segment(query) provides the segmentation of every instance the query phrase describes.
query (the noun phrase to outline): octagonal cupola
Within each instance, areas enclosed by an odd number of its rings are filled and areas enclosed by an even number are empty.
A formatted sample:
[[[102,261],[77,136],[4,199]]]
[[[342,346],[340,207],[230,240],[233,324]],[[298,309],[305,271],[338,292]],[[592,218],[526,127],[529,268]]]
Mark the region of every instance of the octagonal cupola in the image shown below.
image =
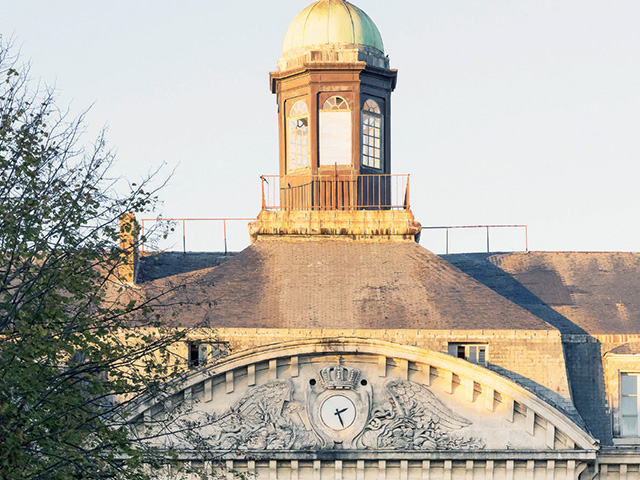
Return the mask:
[[[286,32],[277,71],[271,73],[271,89],[278,97],[280,120],[280,175],[303,174],[321,175],[329,169],[337,175],[390,174],[390,112],[391,94],[396,85],[397,71],[389,68],[389,60],[385,53],[381,34],[372,19],[359,8],[344,0],[319,0],[301,11],[291,23]]]
[[[353,237],[386,235],[393,238],[414,239],[420,228],[409,210],[409,176],[391,174],[391,95],[396,86],[397,71],[391,68],[385,52],[381,34],[374,22],[365,12],[345,0],[319,0],[302,10],[289,25],[284,38],[282,52],[275,71],[270,74],[270,90],[277,95],[279,132],[279,175],[263,176],[263,210],[254,229],[256,235],[349,235]]]

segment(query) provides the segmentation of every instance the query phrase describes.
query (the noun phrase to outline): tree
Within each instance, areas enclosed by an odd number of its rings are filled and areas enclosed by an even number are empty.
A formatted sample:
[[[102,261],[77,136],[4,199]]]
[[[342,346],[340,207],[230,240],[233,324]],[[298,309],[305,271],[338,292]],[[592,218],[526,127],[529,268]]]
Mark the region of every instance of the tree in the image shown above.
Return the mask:
[[[56,107],[52,90],[32,91],[28,77],[28,68],[21,66],[9,45],[0,38],[0,470],[0,479],[50,479],[147,478],[154,458],[142,439],[130,436],[127,424],[127,407],[145,395],[157,393],[163,383],[178,374],[168,348],[184,336],[184,331],[172,328],[154,314],[148,299],[136,298],[116,276],[126,254],[118,246],[120,215],[129,212],[142,212],[152,207],[156,192],[148,190],[147,182],[127,185],[126,194],[118,194],[119,184],[108,176],[114,158],[102,135],[89,147],[82,146],[83,116],[73,118]]]

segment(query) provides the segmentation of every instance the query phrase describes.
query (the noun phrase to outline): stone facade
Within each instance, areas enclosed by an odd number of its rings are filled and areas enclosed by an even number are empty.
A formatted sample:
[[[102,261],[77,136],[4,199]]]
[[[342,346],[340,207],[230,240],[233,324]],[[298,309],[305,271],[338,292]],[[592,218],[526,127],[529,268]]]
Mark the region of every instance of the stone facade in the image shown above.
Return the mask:
[[[291,26],[277,72],[271,72],[271,91],[277,95],[280,142],[279,176],[271,178],[272,197],[263,193],[262,211],[250,227],[252,246],[226,259],[220,256],[155,254],[144,257],[137,266],[130,228],[123,228],[123,249],[130,253],[121,275],[126,283],[137,279],[136,294],[151,298],[168,291],[155,311],[192,329],[186,344],[176,346],[175,356],[189,360],[193,368],[162,397],[146,399],[131,411],[134,428],[154,432],[155,420],[175,416],[177,431],[156,431],[154,447],[183,446],[196,439],[203,450],[182,452],[180,460],[198,469],[226,473],[231,480],[238,473],[274,480],[463,480],[640,480],[640,258],[640,254],[539,252],[437,256],[417,245],[420,229],[409,207],[409,182],[394,201],[385,189],[391,183],[390,104],[397,77],[384,53],[379,31],[365,13],[343,0],[320,0],[303,11]],[[167,479],[179,474],[168,469]]]
[[[242,351],[204,370],[194,372],[173,396],[160,402],[152,400],[137,409],[140,428],[153,428],[153,419],[172,409],[182,409],[182,420],[199,428],[198,433],[213,452],[218,452],[233,468],[257,473],[260,478],[317,478],[319,465],[321,478],[453,478],[462,473],[468,478],[547,478],[551,469],[556,478],[575,478],[595,464],[598,442],[560,410],[543,401],[532,392],[496,373],[463,360],[422,348],[402,346],[378,340],[326,338],[321,340],[299,340]],[[338,398],[345,404],[345,424],[335,427],[333,409],[326,410],[323,405]],[[158,447],[167,440],[159,436]]]
[[[591,306],[586,290],[601,297],[609,288],[595,254],[570,254],[570,263],[581,269],[590,264],[591,274],[566,271],[567,256],[562,257],[565,278],[574,278],[570,288],[581,293],[565,297],[581,315],[556,317],[558,311],[572,311],[558,301],[569,284],[541,285],[538,275],[511,271],[519,280],[519,290],[505,288],[511,282],[490,270],[472,271],[453,257],[451,263],[427,255],[421,264],[422,249],[413,243],[351,239],[343,243],[334,239],[296,240],[276,236],[267,242],[260,240],[246,251],[224,259],[215,256],[214,268],[200,271],[196,260],[190,270],[175,274],[174,262],[186,263],[182,257],[143,257],[142,270],[160,268],[150,279],[139,274],[139,289],[154,292],[163,285],[162,269],[171,272],[171,285],[184,284],[190,300],[217,299],[213,310],[186,308],[179,314],[186,324],[209,319],[211,326],[192,331],[188,343],[204,346],[209,356],[186,380],[168,402],[153,400],[137,409],[136,422],[151,422],[167,408],[183,408],[192,424],[209,424],[208,437],[217,458],[234,471],[255,473],[260,478],[348,479],[352,478],[519,479],[575,478],[632,479],[640,476],[639,438],[620,435],[620,373],[640,372],[640,335],[623,333],[629,324],[609,325],[609,319],[585,318]],[[334,310],[341,291],[347,298],[371,287],[372,274],[360,284],[343,283],[342,289],[327,288],[326,279],[315,275],[315,261],[305,256],[314,250],[319,256],[338,255],[341,261],[320,266],[320,271],[355,268],[363,257],[362,273],[388,261],[396,266],[399,284],[430,281],[437,284],[404,297],[411,310],[393,310],[406,317],[359,320],[360,328],[339,328],[330,321],[345,314]],[[320,371],[339,364],[360,371],[359,380],[367,380],[367,393],[348,398],[362,420],[347,439],[324,433],[317,407],[322,392],[317,385],[314,405],[310,380],[320,382]],[[331,328],[304,327],[304,321],[283,329],[290,316],[280,317],[282,307],[263,310],[254,294],[233,296],[236,291],[279,293],[306,301]],[[636,289],[611,277],[611,289],[619,293],[610,302],[629,304],[630,322],[640,322],[633,307]],[[259,277],[255,269],[268,258],[279,263],[281,272]],[[423,419],[435,409],[451,420],[447,431]],[[547,273],[556,269],[548,254],[530,254],[527,260],[539,273],[538,258],[544,258]],[[421,292],[428,297],[436,292],[441,302],[423,309],[418,301]],[[202,468],[222,468],[219,462],[208,463],[186,456],[182,459]],[[233,422],[246,426],[221,445],[222,432],[232,431]],[[482,357],[458,358],[472,347],[484,349]],[[402,319],[406,327],[422,323],[425,328],[383,328]],[[402,280],[420,270],[429,271],[425,279]],[[280,434],[273,425],[290,425],[293,412],[299,420]],[[175,351],[177,357],[189,358],[187,343]],[[312,273],[306,281],[294,266],[300,264]],[[258,315],[262,327],[240,327]],[[273,427],[256,421],[256,407]],[[449,328],[428,328],[433,322],[449,324]],[[595,325],[612,333],[589,333]],[[388,304],[391,296],[368,300]],[[322,294],[308,296],[307,288],[319,289]],[[479,280],[492,289],[488,290],[472,285]],[[265,431],[277,437],[272,441],[264,441]],[[595,311],[607,310],[607,304],[598,303]],[[401,417],[408,403],[413,414]],[[629,271],[621,276],[640,280]],[[625,264],[636,264],[627,253]],[[541,323],[533,322],[526,307]],[[512,307],[500,305],[507,297]],[[262,398],[273,398],[266,404],[259,404]],[[601,254],[609,264],[611,254]],[[403,399],[393,392],[405,391]],[[255,311],[244,302],[258,305]],[[196,253],[205,265],[208,259]]]

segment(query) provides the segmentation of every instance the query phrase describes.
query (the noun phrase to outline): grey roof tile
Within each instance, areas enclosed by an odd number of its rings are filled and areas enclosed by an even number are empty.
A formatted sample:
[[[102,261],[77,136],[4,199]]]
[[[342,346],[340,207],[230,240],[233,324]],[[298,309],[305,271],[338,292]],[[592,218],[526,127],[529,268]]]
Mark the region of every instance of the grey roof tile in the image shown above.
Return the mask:
[[[399,329],[512,329],[549,330],[553,327],[475,280],[434,254],[412,242],[379,242],[338,239],[300,241],[282,240],[259,241],[215,268],[165,277],[158,273],[157,279],[141,285],[150,290],[165,288],[170,283],[188,283],[187,288],[174,292],[173,301],[200,304],[180,314],[184,324],[204,324],[213,327],[283,328]]]
[[[587,333],[592,335],[611,334],[640,334],[640,253],[609,252],[605,253],[581,252],[528,252],[522,253],[449,255],[444,258],[496,292],[538,316],[568,334]]]

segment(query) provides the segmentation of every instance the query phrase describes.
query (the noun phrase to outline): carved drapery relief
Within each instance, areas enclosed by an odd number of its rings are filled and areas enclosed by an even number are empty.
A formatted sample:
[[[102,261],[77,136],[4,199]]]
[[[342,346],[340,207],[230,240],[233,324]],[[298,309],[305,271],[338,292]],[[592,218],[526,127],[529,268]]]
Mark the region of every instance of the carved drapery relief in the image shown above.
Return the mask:
[[[393,380],[386,383],[384,388],[387,401],[374,407],[371,413],[371,417],[362,434],[355,443],[361,448],[412,450],[421,450],[480,449],[484,448],[484,442],[479,439],[456,436],[452,432],[471,425],[470,421],[448,409],[435,395],[422,385],[406,380]]]

